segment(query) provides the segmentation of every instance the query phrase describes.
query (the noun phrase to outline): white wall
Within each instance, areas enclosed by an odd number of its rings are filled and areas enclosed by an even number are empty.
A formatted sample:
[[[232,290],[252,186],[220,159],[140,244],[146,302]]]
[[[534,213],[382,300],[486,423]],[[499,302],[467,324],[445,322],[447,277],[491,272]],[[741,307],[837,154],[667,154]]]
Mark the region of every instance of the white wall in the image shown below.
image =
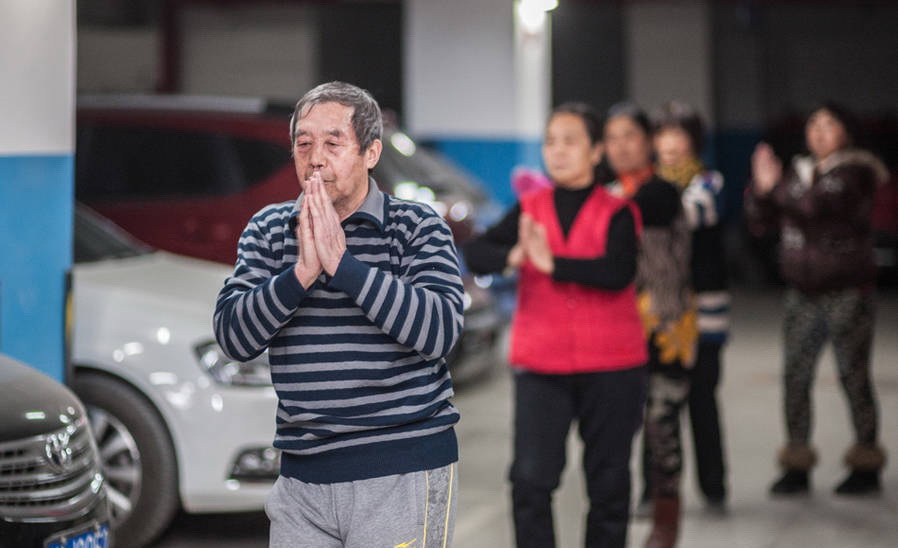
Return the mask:
[[[250,6],[228,4],[223,6],[204,4],[194,5],[186,4],[181,14],[181,76],[182,92],[190,94],[254,96],[293,101],[316,84],[318,75],[317,58],[318,39],[313,7],[293,4]],[[86,27],[82,30],[79,42],[78,68],[79,72],[78,92],[154,92],[161,73],[161,31],[155,27],[129,28]]]
[[[547,116],[552,103],[551,36],[551,14],[546,14],[544,22],[539,28],[529,29],[522,25],[519,18],[515,17],[515,79],[516,135],[540,138],[543,132]]]
[[[75,30],[74,14],[75,6],[74,0],[2,0],[0,4],[0,121],[0,155],[29,154],[70,154],[73,149],[74,137],[73,129]]]
[[[414,135],[423,136],[458,135],[507,138],[518,133],[515,87],[515,37],[512,2],[508,0],[407,0],[405,5],[404,66],[404,94],[407,125]]]
[[[79,29],[78,48],[78,92],[103,93],[120,92],[150,92],[154,90],[158,82],[160,70],[161,47],[159,33],[153,28],[124,28],[84,27]]]
[[[221,7],[203,4],[189,6],[184,10],[182,82],[184,93],[257,96],[294,101],[317,83],[318,70],[316,64],[318,42],[313,8],[301,5],[237,6],[227,4]]]

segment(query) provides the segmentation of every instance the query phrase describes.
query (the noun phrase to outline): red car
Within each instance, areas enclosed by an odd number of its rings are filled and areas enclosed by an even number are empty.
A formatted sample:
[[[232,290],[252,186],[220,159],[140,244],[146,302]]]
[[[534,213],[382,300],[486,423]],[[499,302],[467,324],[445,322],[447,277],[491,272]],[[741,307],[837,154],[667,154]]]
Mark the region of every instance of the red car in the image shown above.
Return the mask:
[[[236,260],[237,242],[249,219],[263,206],[296,198],[300,189],[290,154],[289,121],[292,108],[273,108],[261,100],[167,96],[79,97],[76,150],[76,198],[151,246],[171,252],[233,265]],[[392,128],[385,132],[383,154],[372,174],[384,190],[400,197],[427,203],[447,219],[459,244],[472,234],[475,220],[499,210],[473,182],[446,161],[414,143],[406,134]],[[459,379],[486,369],[496,360],[498,334],[503,318],[496,309],[494,296],[484,288],[484,281],[463,272],[466,292],[466,331],[454,352],[453,374]]]
[[[264,205],[290,199],[300,192],[290,155],[289,136],[289,110],[271,111],[264,102],[255,100],[170,97],[140,97],[120,99],[91,98],[80,101],[77,120],[76,187],[77,198],[152,246],[186,255],[231,264],[236,260],[236,242],[250,217]],[[402,197],[428,202],[446,216],[458,241],[470,236],[475,212],[489,203],[485,195],[449,164],[418,146],[399,130],[386,131],[384,153],[373,175],[385,191],[398,193]]]

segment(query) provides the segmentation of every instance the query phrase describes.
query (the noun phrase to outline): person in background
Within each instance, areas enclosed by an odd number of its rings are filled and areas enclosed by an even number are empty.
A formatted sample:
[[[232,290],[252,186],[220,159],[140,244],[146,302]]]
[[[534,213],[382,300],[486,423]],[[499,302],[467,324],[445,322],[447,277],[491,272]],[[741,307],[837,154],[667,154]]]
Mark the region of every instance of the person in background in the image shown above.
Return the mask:
[[[670,548],[675,546],[679,530],[680,506],[679,486],[682,463],[679,416],[687,400],[689,391],[689,369],[693,362],[697,336],[696,317],[690,285],[690,251],[692,234],[682,208],[679,188],[654,174],[650,123],[645,113],[632,103],[620,103],[609,110],[604,130],[607,158],[618,178],[608,186],[612,194],[633,200],[641,211],[644,227],[639,255],[636,283],[640,312],[648,343],[649,384],[644,433],[644,471],[648,496],[651,500],[653,527],[645,546],[649,548]]]
[[[646,345],[637,308],[634,281],[640,225],[639,211],[629,201],[611,196],[594,178],[602,153],[601,122],[590,106],[574,103],[556,107],[547,124],[542,151],[546,169],[554,187],[526,192],[504,218],[464,247],[466,262],[473,272],[483,274],[511,268],[519,271],[518,302],[512,326],[509,361],[514,369],[514,456],[510,471],[515,538],[518,548],[554,548],[555,542],[551,496],[558,486],[565,463],[566,438],[572,422],[576,421],[585,447],[583,460],[590,506],[587,518],[585,547],[625,548],[630,506],[630,460],[632,440],[641,423],[646,393]]]
[[[772,231],[780,232],[780,269],[788,287],[785,298],[784,342],[784,409],[788,442],[778,455],[783,474],[770,488],[773,495],[806,494],[810,488],[809,474],[818,457],[810,442],[812,417],[810,397],[818,356],[827,340],[832,340],[840,382],[848,399],[855,440],[843,459],[851,473],[835,487],[835,493],[849,495],[880,492],[880,473],[887,457],[878,442],[878,412],[870,371],[874,310],[873,293],[876,275],[871,220],[875,188],[889,179],[885,166],[869,152],[854,147],[856,126],[850,113],[838,105],[827,103],[813,110],[805,125],[805,140],[809,154],[796,157],[786,171],[768,144],[758,144],[752,157],[752,180],[745,197],[745,209],[751,230],[758,235]]]
[[[670,101],[653,110],[652,121],[658,175],[681,188],[683,211],[692,233],[691,278],[698,311],[699,340],[694,367],[691,372],[688,403],[699,487],[711,509],[720,512],[725,511],[726,491],[726,470],[716,392],[720,377],[722,348],[728,336],[730,296],[728,290],[723,231],[723,177],[719,172],[707,169],[701,160],[704,138],[704,125],[696,110],[685,103]]]

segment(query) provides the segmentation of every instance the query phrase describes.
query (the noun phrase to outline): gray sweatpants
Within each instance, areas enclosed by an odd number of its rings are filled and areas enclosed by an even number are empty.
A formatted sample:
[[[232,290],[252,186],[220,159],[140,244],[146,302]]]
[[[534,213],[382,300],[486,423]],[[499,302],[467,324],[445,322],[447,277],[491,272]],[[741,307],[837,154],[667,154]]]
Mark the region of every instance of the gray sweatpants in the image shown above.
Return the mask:
[[[327,484],[313,484],[282,476],[278,477],[264,508],[270,520],[270,548],[443,548],[451,546],[458,492],[457,463],[437,469],[350,482]]]

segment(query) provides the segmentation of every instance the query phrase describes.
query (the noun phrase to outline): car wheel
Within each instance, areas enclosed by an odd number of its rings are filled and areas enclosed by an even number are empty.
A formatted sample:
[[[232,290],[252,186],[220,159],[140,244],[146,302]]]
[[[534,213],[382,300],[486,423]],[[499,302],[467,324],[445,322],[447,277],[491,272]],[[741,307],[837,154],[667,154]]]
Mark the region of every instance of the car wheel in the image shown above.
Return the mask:
[[[98,446],[109,499],[111,503],[113,527],[118,542],[128,546],[139,547],[148,544],[166,529],[179,506],[177,464],[168,430],[153,405],[139,392],[127,384],[107,376],[89,373],[75,374],[73,388],[86,406],[90,423]]]

